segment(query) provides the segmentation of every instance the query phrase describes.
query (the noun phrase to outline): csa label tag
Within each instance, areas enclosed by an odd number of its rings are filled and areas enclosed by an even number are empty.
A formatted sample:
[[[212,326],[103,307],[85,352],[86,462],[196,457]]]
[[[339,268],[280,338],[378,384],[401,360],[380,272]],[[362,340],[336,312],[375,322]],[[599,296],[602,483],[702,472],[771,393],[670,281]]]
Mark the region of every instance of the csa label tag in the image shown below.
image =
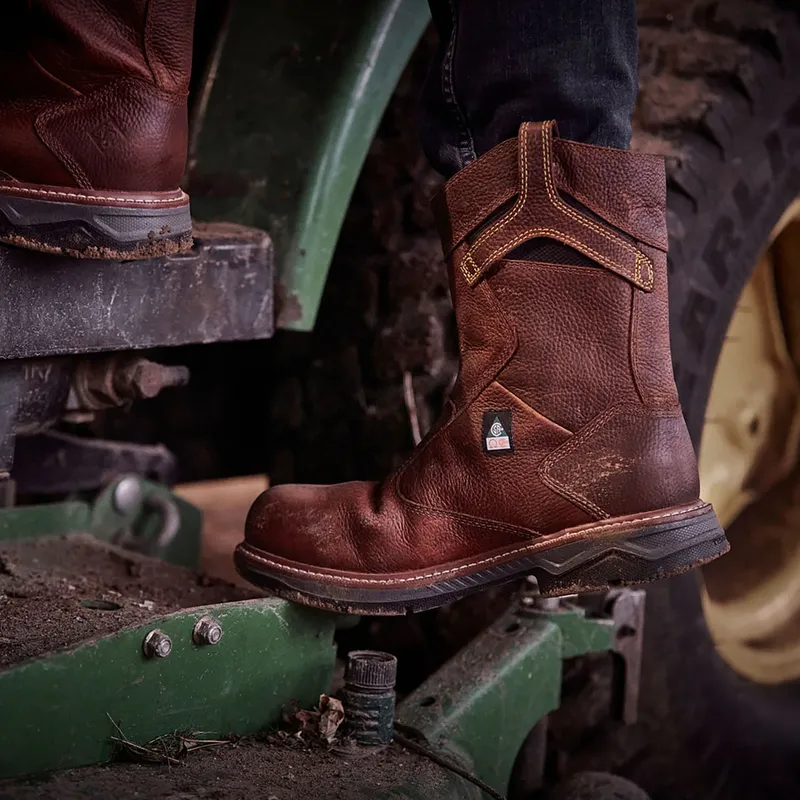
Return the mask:
[[[487,411],[483,413],[482,426],[482,435],[484,452],[491,455],[501,455],[513,452],[512,412],[508,409],[498,411]]]

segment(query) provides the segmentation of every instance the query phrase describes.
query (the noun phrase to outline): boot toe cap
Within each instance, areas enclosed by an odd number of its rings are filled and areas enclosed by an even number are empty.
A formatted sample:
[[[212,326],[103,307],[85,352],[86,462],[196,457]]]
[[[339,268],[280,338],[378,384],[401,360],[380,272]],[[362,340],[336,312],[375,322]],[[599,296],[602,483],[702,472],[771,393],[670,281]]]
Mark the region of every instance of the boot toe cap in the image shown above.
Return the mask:
[[[368,485],[355,483],[336,486],[296,485],[283,485],[268,489],[257,498],[248,515],[245,528],[245,543],[249,548],[290,561],[336,569],[359,569],[358,550],[353,544],[350,533],[353,529],[351,517],[353,505],[347,500],[354,492],[361,494]]]

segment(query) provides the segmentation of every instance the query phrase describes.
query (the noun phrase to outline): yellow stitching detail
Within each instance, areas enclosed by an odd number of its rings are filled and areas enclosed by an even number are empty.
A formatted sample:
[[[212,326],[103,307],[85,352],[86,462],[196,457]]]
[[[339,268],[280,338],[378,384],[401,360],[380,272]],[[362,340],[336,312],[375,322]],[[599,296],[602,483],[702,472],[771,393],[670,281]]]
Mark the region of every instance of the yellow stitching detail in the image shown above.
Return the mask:
[[[527,145],[522,150],[521,178],[522,182],[520,193],[514,208],[507,218],[502,218],[498,220],[479,236],[475,243],[470,247],[469,251],[462,261],[460,267],[466,278],[469,285],[471,285],[480,272],[481,268],[474,260],[471,254],[487,237],[500,230],[514,220],[527,202],[528,182],[527,155]],[[465,263],[468,258],[475,266],[475,270],[470,273],[465,268]],[[523,123],[522,127],[526,132],[530,123]]]
[[[470,248],[470,252],[476,248],[497,230],[499,230],[506,226],[515,219],[524,206],[527,200],[528,190],[528,179],[527,146],[522,149],[522,162],[521,166],[522,176],[522,185],[520,195],[514,209],[506,219],[501,219],[484,231],[474,244]],[[527,130],[530,123],[524,123],[523,127]]]
[[[468,253],[464,258],[461,265],[462,271],[467,279],[467,282],[471,285],[475,278],[479,275],[480,269],[479,267],[470,254]],[[468,261],[473,265],[474,269],[470,270],[467,270],[464,265]]]
[[[317,572],[288,566],[256,554],[245,544],[243,548],[248,557],[279,569],[303,575],[328,579],[334,582],[376,584],[393,584],[414,582],[449,574],[495,562],[527,551],[535,551],[541,549],[541,541],[533,544],[523,546],[502,554],[444,570],[440,570],[408,578],[386,579],[354,578]],[[656,520],[690,513],[709,504],[700,502],[686,508],[667,513],[634,518],[621,522],[610,523],[583,530],[585,534],[593,534],[599,531],[606,530],[642,522],[648,522]]]
[[[647,275],[646,279],[640,279],[642,285],[649,289],[652,289],[654,284],[654,274],[651,260],[647,257],[640,253],[637,253],[636,260],[636,273],[641,276],[641,267],[644,266]]]
[[[633,253],[635,260],[635,274],[638,273],[640,257],[649,264],[649,259],[638,250],[623,239],[619,237],[576,212],[560,199],[553,185],[550,164],[550,137],[543,136],[542,141],[544,164],[544,173],[546,189],[549,198],[555,207],[572,218],[580,224],[594,231],[610,241]],[[625,272],[624,268],[620,265],[615,264],[617,270]],[[615,262],[601,261],[607,267]],[[635,280],[639,281],[638,276]]]
[[[550,136],[542,135],[543,170],[547,195],[553,205],[559,210],[580,224],[599,234],[611,242],[633,253],[635,258],[633,279],[636,284],[652,290],[653,284],[652,262],[636,248],[618,236],[578,214],[560,199],[553,185],[550,158]],[[528,187],[528,173],[526,132],[530,123],[524,123],[520,135],[522,183],[521,191],[516,205],[507,218],[502,218],[487,229],[476,241],[462,260],[460,267],[467,280],[468,284],[472,285],[484,267],[476,263],[471,253],[476,249],[489,237],[506,226],[516,218],[527,199]],[[499,253],[510,250],[517,244],[535,236],[548,235],[573,246],[580,250],[589,254],[599,263],[612,270],[627,274],[627,270],[619,264],[605,257],[575,238],[552,229],[534,228],[516,237],[510,242],[498,247],[483,261],[483,265],[491,263]],[[641,276],[641,266],[646,266],[648,277],[644,282]],[[467,268],[467,261],[474,265],[473,269]]]
[[[590,220],[578,214],[568,205],[561,200],[553,186],[550,166],[550,138],[542,136],[543,157],[545,166],[544,175],[547,194],[554,206],[574,219],[580,224],[593,230],[613,242],[617,242],[625,248],[630,249],[635,255],[637,251],[626,242],[620,239]]]
[[[523,232],[509,242],[493,251],[485,261],[490,262],[494,259],[494,257],[508,247],[512,248],[527,239],[538,236],[549,236],[558,240],[572,245],[578,249],[589,254],[598,262],[610,268],[622,269],[621,267],[587,245],[574,238],[555,229],[543,228],[536,228]],[[475,261],[470,256],[470,260]]]
[[[96,201],[97,200],[103,200],[136,204],[149,204],[170,203],[189,198],[181,189],[173,198],[160,198],[148,199],[91,195],[75,192],[69,192],[28,188],[0,184],[0,194],[9,192],[14,193],[83,199]]]

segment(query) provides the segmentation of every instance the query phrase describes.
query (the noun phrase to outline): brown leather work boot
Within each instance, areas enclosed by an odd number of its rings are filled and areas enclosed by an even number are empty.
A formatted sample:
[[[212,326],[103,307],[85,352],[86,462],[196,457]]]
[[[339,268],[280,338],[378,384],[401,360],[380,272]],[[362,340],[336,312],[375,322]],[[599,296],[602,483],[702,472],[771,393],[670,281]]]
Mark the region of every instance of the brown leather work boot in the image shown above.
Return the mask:
[[[729,548],[712,508],[699,499],[696,460],[679,405],[671,367],[668,327],[664,166],[661,158],[553,139],[554,124],[525,123],[517,139],[506,141],[450,179],[437,199],[444,249],[450,263],[452,296],[459,324],[461,372],[440,420],[401,468],[381,484],[353,482],[329,487],[285,485],[267,491],[255,503],[236,554],[237,568],[249,580],[289,599],[327,609],[370,614],[397,614],[440,606],[482,588],[533,573],[543,596],[590,592],[667,577],[709,561]]]
[[[0,61],[0,241],[40,251],[83,257],[133,259],[177,252],[191,247],[191,222],[188,197],[179,187],[187,152],[187,96],[191,62],[195,0],[39,0],[33,2],[9,0],[4,12],[4,45]]]

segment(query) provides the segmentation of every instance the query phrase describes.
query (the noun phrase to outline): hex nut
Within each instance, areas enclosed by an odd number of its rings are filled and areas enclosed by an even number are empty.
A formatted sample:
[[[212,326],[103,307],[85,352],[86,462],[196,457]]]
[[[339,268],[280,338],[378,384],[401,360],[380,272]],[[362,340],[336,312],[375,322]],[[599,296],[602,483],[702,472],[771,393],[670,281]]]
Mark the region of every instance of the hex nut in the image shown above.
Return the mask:
[[[200,645],[217,645],[223,636],[223,631],[219,622],[210,616],[203,616],[198,620],[193,629],[192,634],[192,638],[195,644]]]
[[[148,633],[143,642],[142,648],[144,653],[147,658],[165,658],[170,655],[173,645],[171,638],[160,630],[154,629]]]

